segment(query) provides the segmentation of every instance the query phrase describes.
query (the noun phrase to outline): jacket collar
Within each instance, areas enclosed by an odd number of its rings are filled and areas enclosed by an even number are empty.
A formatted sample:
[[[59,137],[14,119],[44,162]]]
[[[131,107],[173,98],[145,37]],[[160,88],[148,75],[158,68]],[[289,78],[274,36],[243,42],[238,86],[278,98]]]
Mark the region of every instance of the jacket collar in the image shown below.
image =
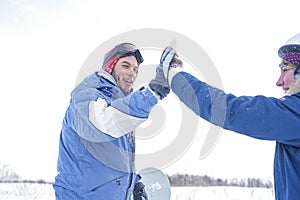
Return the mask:
[[[103,70],[96,72],[96,75],[99,77],[103,77],[104,78],[115,85],[117,85],[117,84],[113,76],[107,72]]]

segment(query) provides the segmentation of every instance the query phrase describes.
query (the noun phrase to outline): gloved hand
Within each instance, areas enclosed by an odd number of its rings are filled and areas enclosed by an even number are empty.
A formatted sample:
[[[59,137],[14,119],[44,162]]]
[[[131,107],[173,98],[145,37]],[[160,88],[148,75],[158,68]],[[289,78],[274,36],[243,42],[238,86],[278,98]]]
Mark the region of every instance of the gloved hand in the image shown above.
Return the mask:
[[[133,193],[133,200],[148,200],[148,197],[145,190],[145,185],[141,182],[137,182],[135,185]]]
[[[162,99],[168,95],[170,91],[170,87],[168,81],[168,75],[170,67],[175,67],[182,66],[182,64],[181,60],[177,59],[176,56],[176,52],[173,48],[168,46],[169,47],[166,47],[162,54],[159,65],[156,69],[156,77],[149,83],[149,87],[157,94],[161,97],[159,98]]]

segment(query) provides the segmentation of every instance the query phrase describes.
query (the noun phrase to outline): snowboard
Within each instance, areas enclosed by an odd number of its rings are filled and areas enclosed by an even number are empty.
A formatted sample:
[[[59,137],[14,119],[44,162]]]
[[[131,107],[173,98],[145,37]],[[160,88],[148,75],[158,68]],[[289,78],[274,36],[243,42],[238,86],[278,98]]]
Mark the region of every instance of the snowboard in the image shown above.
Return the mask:
[[[168,178],[161,170],[154,168],[147,168],[142,170],[138,173],[142,176],[141,181],[144,183],[146,192],[148,196],[148,200],[170,200],[171,194],[171,190],[170,183]]]

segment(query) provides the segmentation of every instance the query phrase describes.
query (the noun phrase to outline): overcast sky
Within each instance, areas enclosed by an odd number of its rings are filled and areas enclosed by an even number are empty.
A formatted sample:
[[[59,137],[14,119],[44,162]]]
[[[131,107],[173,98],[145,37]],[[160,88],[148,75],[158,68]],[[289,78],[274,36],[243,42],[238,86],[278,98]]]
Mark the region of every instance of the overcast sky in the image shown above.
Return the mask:
[[[63,117],[69,101],[70,94],[83,63],[94,49],[115,35],[136,29],[149,28],[167,29],[185,35],[204,49],[214,63],[222,81],[225,91],[238,95],[262,95],[279,97],[284,94],[275,84],[279,75],[277,49],[292,36],[300,32],[298,16],[300,2],[295,0],[277,1],[265,1],[255,0],[249,1],[229,0],[225,1],[219,0],[193,1],[171,0],[158,1],[128,0],[99,1],[85,0],[45,1],[6,0],[0,2],[0,64],[1,116],[0,164],[8,164],[25,179],[40,179],[53,180],[55,175],[59,136]],[[200,131],[190,147],[179,160],[163,170],[168,174],[181,173],[205,174],[216,177],[254,177],[272,179],[275,142],[257,140],[224,130],[217,145],[209,156],[202,160],[198,159],[203,138]]]

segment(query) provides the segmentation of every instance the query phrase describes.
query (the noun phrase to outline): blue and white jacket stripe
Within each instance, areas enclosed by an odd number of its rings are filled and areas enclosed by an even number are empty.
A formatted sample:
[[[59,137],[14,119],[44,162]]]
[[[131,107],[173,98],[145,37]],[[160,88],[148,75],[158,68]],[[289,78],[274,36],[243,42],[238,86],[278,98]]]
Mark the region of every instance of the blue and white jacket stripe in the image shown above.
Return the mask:
[[[147,88],[141,88],[141,89],[126,95],[117,87],[112,76],[103,71],[91,75],[86,78],[72,91],[70,103],[64,118],[60,137],[59,150],[59,156],[57,166],[58,174],[53,185],[56,192],[56,199],[118,199],[127,199],[131,196],[134,185],[138,178],[135,173],[134,168],[135,141],[133,132],[136,127],[148,118],[151,109],[157,102],[157,97]],[[125,125],[128,132],[121,134],[116,134],[120,137],[115,137],[102,131],[94,124],[90,121],[91,103],[97,102],[98,99],[105,100],[105,105],[99,112],[105,112],[105,109],[110,109],[110,112],[119,114],[124,118],[128,117],[132,123]],[[122,128],[122,121],[108,119],[106,123],[117,123],[108,125],[112,127],[117,126]],[[115,116],[113,114],[108,116]]]

